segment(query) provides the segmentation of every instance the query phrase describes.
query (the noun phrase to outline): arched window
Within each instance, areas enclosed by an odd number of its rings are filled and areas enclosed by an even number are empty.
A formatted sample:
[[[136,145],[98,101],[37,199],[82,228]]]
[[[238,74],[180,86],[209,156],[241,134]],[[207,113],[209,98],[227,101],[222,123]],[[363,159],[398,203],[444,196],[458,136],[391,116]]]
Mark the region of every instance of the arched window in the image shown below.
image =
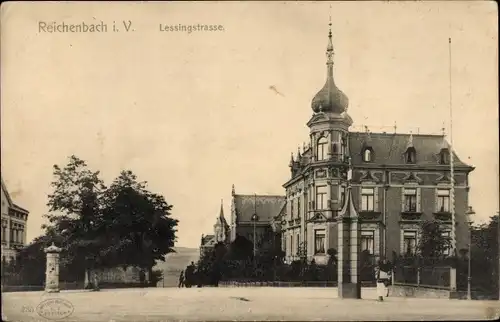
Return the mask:
[[[317,159],[318,161],[326,159],[327,149],[328,140],[324,137],[322,137],[318,140],[317,145]]]
[[[406,163],[412,164],[416,163],[416,151],[413,147],[409,147],[411,148],[408,148],[405,155],[405,159]]]
[[[369,162],[373,161],[372,149],[370,148],[365,148],[363,154],[363,161],[365,162]]]

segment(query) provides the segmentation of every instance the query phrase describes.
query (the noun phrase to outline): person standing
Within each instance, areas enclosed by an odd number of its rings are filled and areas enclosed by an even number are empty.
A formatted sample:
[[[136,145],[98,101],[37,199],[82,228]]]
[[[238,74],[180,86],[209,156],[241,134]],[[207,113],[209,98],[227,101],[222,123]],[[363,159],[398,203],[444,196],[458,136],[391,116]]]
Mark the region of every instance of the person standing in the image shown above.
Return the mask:
[[[181,271],[179,278],[179,282],[178,287],[181,288],[184,286],[184,271]]]
[[[388,296],[389,292],[388,288],[392,274],[391,270],[391,266],[389,262],[385,259],[379,261],[375,269],[375,275],[377,287],[377,291],[378,301],[383,301],[383,298]]]

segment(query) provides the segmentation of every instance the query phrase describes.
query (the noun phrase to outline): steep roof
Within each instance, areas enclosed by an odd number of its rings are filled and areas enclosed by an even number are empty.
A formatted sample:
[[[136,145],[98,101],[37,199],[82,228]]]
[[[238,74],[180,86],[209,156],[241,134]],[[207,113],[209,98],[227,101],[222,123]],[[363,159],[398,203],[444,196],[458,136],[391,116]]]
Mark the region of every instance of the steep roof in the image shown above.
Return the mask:
[[[0,179],[1,183],[1,189],[8,202],[9,206],[10,207],[19,212],[26,213],[24,214],[29,214],[29,211],[21,207],[14,203],[8,191],[5,183],[3,179],[3,178]]]
[[[29,213],[29,211],[15,204],[14,205],[13,203],[12,208],[15,210],[19,212],[21,212],[27,214]]]
[[[221,206],[219,215],[216,221],[216,225],[219,225],[228,229],[229,227],[226,220],[224,216],[223,206],[223,202],[221,199]]]
[[[444,139],[442,135],[413,134],[375,133],[368,134],[364,132],[349,132],[349,146],[352,164],[357,165],[363,164],[362,157],[362,151],[363,145],[369,145],[373,149],[374,155],[374,164],[401,165],[405,164],[403,155],[406,151],[411,135],[413,146],[416,151],[416,165],[438,165],[438,155],[442,148]],[[461,161],[454,151],[454,165],[457,166],[469,166]]]
[[[13,204],[12,200],[9,193],[7,189],[4,181],[2,177],[1,180],[1,188],[8,202],[9,206],[12,206]]]
[[[260,222],[270,222],[273,218],[279,214],[286,200],[286,196],[266,195],[241,195],[235,194],[233,197],[235,207],[237,222],[249,222],[256,211]]]

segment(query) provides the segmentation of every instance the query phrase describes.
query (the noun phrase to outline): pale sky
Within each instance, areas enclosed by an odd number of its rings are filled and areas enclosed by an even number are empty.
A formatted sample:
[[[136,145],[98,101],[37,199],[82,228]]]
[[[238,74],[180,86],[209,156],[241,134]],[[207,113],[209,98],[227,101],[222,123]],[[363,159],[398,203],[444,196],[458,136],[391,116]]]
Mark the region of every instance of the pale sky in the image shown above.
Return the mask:
[[[15,202],[30,211],[27,236],[29,241],[40,234],[52,177],[52,164],[66,164],[68,156],[74,154],[87,161],[92,170],[100,170],[107,185],[123,170],[130,169],[149,184],[149,189],[163,195],[173,206],[173,216],[180,221],[177,246],[198,247],[202,233],[212,233],[222,197],[227,220],[230,214],[231,185],[235,184],[237,193],[284,194],[283,184],[290,176],[288,165],[291,152],[309,138],[306,123],[312,114],[310,104],[313,97],[324,84],[326,73],[325,57],[330,7],[329,2],[245,2],[197,3],[6,3],[1,6],[1,173]],[[368,124],[374,133],[384,125],[389,132],[396,121],[398,132],[440,133],[444,121],[449,130],[449,78],[448,37],[452,38],[453,139],[455,149],[462,160],[476,167],[471,176],[470,203],[477,212],[477,220],[484,220],[498,212],[499,197],[497,4],[484,1],[460,2],[331,2],[336,84],[350,99],[349,113],[357,126]],[[102,21],[108,24],[108,33],[38,33],[39,22],[93,23]],[[199,24],[223,25],[224,32],[161,32],[159,24]],[[122,30],[122,20],[132,21],[132,31],[112,32],[113,19]],[[269,89],[273,85],[282,95]]]

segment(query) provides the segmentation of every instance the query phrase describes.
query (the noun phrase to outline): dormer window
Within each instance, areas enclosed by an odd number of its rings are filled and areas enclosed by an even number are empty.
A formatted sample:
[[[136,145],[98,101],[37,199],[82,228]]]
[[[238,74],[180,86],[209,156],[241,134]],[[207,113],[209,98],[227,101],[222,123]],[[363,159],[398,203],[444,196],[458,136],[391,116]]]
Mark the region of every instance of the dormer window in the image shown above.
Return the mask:
[[[318,140],[317,145],[317,160],[319,161],[324,160],[326,159],[327,149],[328,140],[324,137],[322,137]]]
[[[446,165],[444,164],[449,164],[449,153],[448,149],[441,149],[440,153],[439,154],[439,164]]]
[[[416,163],[416,152],[415,148],[411,147],[409,148],[408,148],[405,154],[405,159],[406,163],[412,164]]]
[[[373,151],[371,147],[368,147],[363,150],[363,162],[372,162],[373,160]]]

